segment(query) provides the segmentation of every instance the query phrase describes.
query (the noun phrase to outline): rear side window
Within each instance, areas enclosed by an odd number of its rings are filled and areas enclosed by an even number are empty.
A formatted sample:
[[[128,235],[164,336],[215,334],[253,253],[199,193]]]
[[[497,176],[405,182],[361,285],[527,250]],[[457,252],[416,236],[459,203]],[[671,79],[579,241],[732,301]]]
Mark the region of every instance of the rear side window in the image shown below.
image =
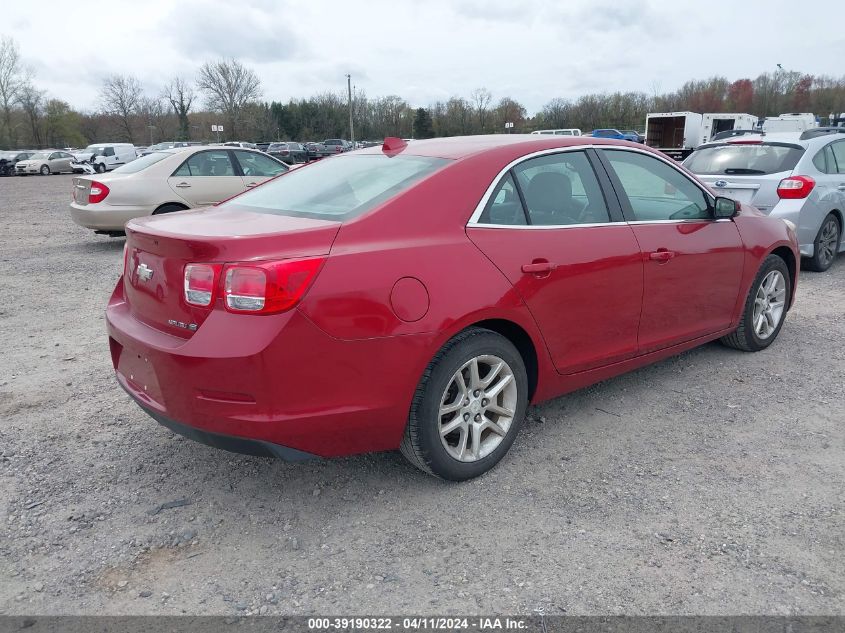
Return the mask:
[[[764,175],[793,170],[804,153],[804,149],[800,146],[787,144],[765,143],[761,144],[730,144],[705,147],[696,151],[683,163],[693,173],[705,175]]]
[[[531,225],[566,225],[609,222],[609,216],[604,198],[595,173],[585,153],[580,151],[575,151],[543,156],[528,160],[516,166],[513,170],[523,194]]]
[[[831,173],[845,174],[845,142],[841,141],[837,141],[828,145],[835,160],[836,167],[836,171],[831,171]]]
[[[496,187],[479,219],[479,224],[486,224],[516,226],[527,224],[526,216],[511,173],[509,171]]]
[[[333,220],[344,220],[360,215],[406,190],[450,161],[439,158],[413,156],[359,155],[343,154],[304,168],[291,171],[279,178],[239,196],[226,204],[246,208],[255,212]]]
[[[189,176],[235,176],[235,172],[229,157],[228,151],[222,150],[215,151],[203,151],[192,155],[174,172],[174,176],[188,177]]]

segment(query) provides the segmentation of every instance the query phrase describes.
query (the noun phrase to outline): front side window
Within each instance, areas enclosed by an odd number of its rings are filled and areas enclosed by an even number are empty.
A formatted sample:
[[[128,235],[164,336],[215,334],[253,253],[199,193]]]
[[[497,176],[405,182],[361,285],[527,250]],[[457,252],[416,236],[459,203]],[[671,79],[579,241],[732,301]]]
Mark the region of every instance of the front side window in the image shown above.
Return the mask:
[[[575,151],[546,155],[528,160],[516,166],[513,171],[524,197],[528,219],[532,225],[566,225],[609,222],[609,214],[599,183],[585,152]]]
[[[210,151],[203,151],[192,155],[174,172],[174,176],[191,177],[224,176],[235,176],[235,171],[229,157],[228,151],[222,150],[214,150]]]
[[[612,150],[603,150],[621,184],[622,190],[620,194],[627,199],[629,213],[634,221],[705,219],[711,219],[710,202],[705,192],[677,169],[659,159],[639,152]]]
[[[260,153],[240,150],[235,150],[234,153],[241,167],[244,176],[251,177],[273,177],[287,170],[286,166]]]

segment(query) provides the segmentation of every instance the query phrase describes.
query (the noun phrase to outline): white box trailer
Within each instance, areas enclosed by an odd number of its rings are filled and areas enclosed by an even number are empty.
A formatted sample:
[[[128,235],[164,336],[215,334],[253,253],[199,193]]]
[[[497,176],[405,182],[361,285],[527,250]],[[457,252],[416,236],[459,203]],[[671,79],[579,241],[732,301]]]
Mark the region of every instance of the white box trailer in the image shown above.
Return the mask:
[[[767,133],[802,132],[819,126],[813,113],[786,113],[776,117],[766,118],[762,125],[762,130]]]
[[[648,113],[646,121],[646,144],[663,152],[677,160],[682,160],[688,156],[700,142],[702,124],[702,115],[694,112],[671,112],[667,113]]]
[[[745,113],[705,113],[702,118],[702,131],[700,144],[706,143],[712,140],[713,136],[721,132],[737,129],[754,129],[758,124],[758,117]]]

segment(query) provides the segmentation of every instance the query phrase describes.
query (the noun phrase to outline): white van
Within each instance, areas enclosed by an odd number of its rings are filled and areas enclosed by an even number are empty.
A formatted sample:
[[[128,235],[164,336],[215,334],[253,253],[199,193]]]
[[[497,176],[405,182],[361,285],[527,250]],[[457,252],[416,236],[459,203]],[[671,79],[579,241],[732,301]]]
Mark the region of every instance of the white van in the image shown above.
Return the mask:
[[[582,134],[581,129],[570,128],[568,129],[558,129],[540,130],[532,131],[531,134],[538,135],[552,135],[575,136],[581,136]]]
[[[134,145],[129,143],[100,143],[90,145],[84,149],[73,153],[76,159],[76,163],[88,162],[99,173],[112,170],[137,158],[137,153]],[[80,172],[84,171],[81,166],[74,166],[74,172]]]

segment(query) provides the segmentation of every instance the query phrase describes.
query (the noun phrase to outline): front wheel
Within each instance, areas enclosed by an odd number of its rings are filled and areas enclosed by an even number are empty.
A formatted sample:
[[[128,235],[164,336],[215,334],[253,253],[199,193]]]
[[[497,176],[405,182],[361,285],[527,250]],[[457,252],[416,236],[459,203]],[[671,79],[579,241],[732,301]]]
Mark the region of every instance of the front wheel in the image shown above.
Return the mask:
[[[745,351],[759,351],[766,348],[776,339],[783,324],[790,301],[792,290],[788,267],[783,259],[776,255],[769,255],[764,261],[750,289],[737,330],[721,339],[722,344]]]
[[[96,172],[101,174],[105,172],[106,171],[106,167],[104,163],[97,163],[95,166],[95,170]]]
[[[50,175],[51,171],[49,166],[47,165],[43,165],[40,169],[40,174],[44,176],[46,176]]]
[[[523,421],[528,399],[528,381],[523,359],[518,351],[510,341],[497,333],[479,328],[471,328],[454,337],[438,352],[425,371],[414,396],[404,437],[400,448],[404,456],[415,466],[424,471],[447,480],[461,481],[477,477],[494,467],[510,448]]]

